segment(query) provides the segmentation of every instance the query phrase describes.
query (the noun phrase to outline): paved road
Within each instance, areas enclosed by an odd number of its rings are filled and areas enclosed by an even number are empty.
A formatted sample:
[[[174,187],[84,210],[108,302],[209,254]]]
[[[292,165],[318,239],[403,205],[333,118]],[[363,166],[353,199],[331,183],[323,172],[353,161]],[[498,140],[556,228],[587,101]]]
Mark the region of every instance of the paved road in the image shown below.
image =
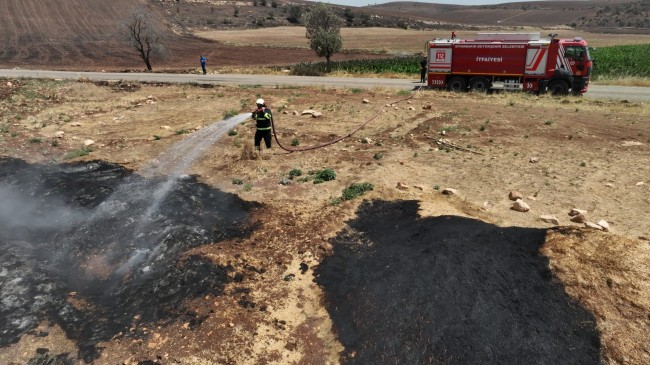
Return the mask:
[[[210,74],[206,75],[183,74],[145,73],[112,73],[90,72],[51,71],[16,69],[0,69],[0,77],[20,78],[18,77],[33,78],[74,79],[84,78],[97,81],[106,80],[119,80],[176,83],[193,83],[223,85],[305,86],[373,88],[374,87],[388,87],[409,90],[423,85],[413,80],[397,79],[369,78],[319,77],[279,75]],[[596,99],[608,99],[650,102],[650,88],[646,87],[608,86],[591,85],[585,97]]]

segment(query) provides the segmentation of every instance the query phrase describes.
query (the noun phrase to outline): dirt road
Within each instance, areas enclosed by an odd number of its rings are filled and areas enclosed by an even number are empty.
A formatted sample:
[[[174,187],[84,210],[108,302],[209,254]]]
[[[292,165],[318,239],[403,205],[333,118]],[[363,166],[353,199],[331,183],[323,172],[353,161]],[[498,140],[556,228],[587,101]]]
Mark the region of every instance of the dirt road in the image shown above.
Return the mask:
[[[385,87],[404,89],[413,89],[423,85],[413,80],[403,79],[331,77],[297,76],[226,74],[197,75],[193,74],[139,73],[116,73],[53,71],[13,69],[0,69],[0,77],[19,78],[17,77],[38,78],[71,79],[79,79],[84,78],[96,81],[106,81],[115,80],[178,83],[194,83],[220,85],[260,85],[264,86],[287,85],[362,88]],[[592,99],[612,99],[634,101],[650,101],[650,88],[638,87],[591,85],[585,96]]]

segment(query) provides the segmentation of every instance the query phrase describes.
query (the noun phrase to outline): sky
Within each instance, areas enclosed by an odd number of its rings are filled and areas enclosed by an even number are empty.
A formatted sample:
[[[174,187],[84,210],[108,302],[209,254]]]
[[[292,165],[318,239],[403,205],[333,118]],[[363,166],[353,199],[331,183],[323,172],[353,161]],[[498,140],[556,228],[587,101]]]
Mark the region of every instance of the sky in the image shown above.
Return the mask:
[[[425,3],[439,3],[443,4],[464,5],[481,5],[496,4],[512,2],[524,2],[527,0],[465,0],[457,1],[447,0],[449,1],[441,0],[403,0],[406,1],[413,1]],[[400,1],[398,0],[320,0],[319,2],[342,5],[354,6],[357,7],[377,4],[391,2]]]

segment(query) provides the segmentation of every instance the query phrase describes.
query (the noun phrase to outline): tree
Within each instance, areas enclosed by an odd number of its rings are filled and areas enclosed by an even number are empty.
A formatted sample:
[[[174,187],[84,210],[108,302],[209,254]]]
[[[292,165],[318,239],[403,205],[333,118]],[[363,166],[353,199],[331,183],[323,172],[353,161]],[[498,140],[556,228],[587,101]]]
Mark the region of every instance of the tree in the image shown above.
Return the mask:
[[[330,66],[330,59],[332,55],[338,52],[342,49],[342,38],[340,33],[340,29],[344,21],[337,16],[331,8],[322,3],[318,3],[312,11],[305,16],[306,37],[309,39],[310,48],[315,51],[318,56],[326,58],[328,69]]]
[[[298,5],[291,5],[289,8],[289,15],[287,19],[290,23],[297,24],[300,22],[300,19],[302,15],[302,7]]]
[[[152,71],[151,59],[155,57],[163,57],[165,52],[163,42],[164,38],[162,28],[159,26],[150,10],[143,6],[133,9],[119,25],[119,30],[122,38],[130,44],[134,48],[145,63],[148,71]]]

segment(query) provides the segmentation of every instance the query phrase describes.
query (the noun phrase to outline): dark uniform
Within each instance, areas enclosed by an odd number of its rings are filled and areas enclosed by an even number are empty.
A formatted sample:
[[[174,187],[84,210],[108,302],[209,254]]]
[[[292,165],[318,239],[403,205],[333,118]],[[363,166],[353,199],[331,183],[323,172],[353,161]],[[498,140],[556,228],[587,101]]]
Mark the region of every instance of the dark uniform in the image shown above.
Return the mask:
[[[271,148],[271,144],[272,130],[271,121],[272,117],[271,110],[266,107],[262,102],[262,104],[258,103],[257,106],[257,110],[252,113],[252,119],[256,120],[256,128],[257,128],[254,139],[254,144],[256,149],[260,150],[260,143],[263,138],[267,148]]]
[[[428,59],[424,58],[420,61],[420,65],[421,77],[420,82],[426,82],[427,61],[427,60]]]

